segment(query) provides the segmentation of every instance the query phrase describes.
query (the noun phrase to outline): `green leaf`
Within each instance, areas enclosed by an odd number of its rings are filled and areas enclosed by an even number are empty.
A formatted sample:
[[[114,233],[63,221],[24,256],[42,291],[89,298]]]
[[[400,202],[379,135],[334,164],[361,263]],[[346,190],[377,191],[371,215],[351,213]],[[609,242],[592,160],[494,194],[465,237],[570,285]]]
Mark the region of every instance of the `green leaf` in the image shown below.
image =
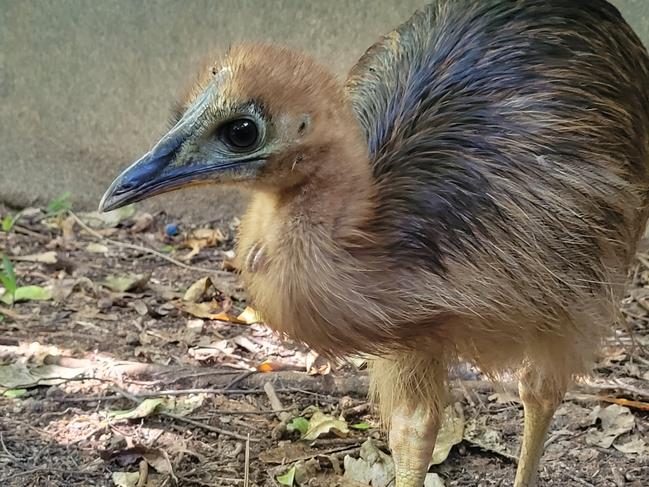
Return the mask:
[[[164,403],[164,399],[160,398],[150,398],[144,400],[136,407],[130,410],[113,411],[109,413],[109,416],[116,420],[125,419],[132,419],[143,418],[152,415],[160,405]]]
[[[296,467],[294,465],[292,468],[288,470],[285,474],[277,476],[276,478],[277,482],[281,484],[282,485],[289,486],[293,486],[294,484],[295,475],[296,471]]]
[[[34,285],[22,286],[17,288],[13,294],[14,295],[7,294],[0,297],[0,301],[10,304],[21,301],[39,301],[52,299],[52,294],[49,289]]]
[[[3,395],[8,398],[18,398],[26,394],[28,390],[24,389],[9,389],[4,392]]]
[[[51,201],[47,206],[45,210],[47,214],[52,215],[59,215],[62,213],[71,209],[71,204],[69,200],[70,196],[71,196],[70,192],[64,192],[64,193]]]
[[[14,216],[8,215],[7,215],[2,219],[1,224],[2,231],[9,233],[20,216],[20,212]]]
[[[291,422],[287,424],[287,431],[291,432],[294,431],[298,431],[302,436],[305,435],[309,428],[309,422],[306,418],[300,417],[296,417],[291,420]]]
[[[134,275],[122,276],[108,276],[103,283],[104,286],[116,292],[125,292],[143,288],[146,283],[148,282],[150,275],[132,274]]]
[[[371,427],[368,423],[364,422],[359,423],[350,425],[351,428],[358,430],[366,430],[370,428]]]
[[[7,257],[3,255],[2,258],[3,267],[4,271],[0,273],[0,281],[8,294],[13,295],[16,291],[17,285],[17,281],[13,266],[10,261]]]

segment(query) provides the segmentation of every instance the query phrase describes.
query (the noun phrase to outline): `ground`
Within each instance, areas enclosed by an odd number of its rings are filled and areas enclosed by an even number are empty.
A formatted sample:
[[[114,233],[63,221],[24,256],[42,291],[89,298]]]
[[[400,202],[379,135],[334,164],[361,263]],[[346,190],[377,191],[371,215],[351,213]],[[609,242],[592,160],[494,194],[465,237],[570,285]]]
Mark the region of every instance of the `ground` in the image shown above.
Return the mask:
[[[367,380],[361,360],[332,365],[302,345],[282,341],[256,319],[231,265],[237,222],[205,222],[191,226],[167,221],[165,214],[121,213],[103,221],[93,214],[74,214],[60,200],[45,210],[28,209],[14,222],[6,217],[0,237],[0,249],[13,265],[17,280],[16,303],[10,306],[11,279],[6,260],[2,269],[4,293],[0,307],[0,482],[4,486],[265,486],[292,485],[333,486],[392,485],[385,436],[366,397]],[[631,276],[629,295],[623,302],[624,324],[607,343],[593,377],[576,384],[556,414],[548,440],[540,477],[542,486],[649,486],[649,387],[649,270],[641,254]],[[469,366],[456,372],[447,428],[439,443],[447,447],[431,470],[445,486],[493,486],[512,485],[523,413],[512,383],[497,388]]]

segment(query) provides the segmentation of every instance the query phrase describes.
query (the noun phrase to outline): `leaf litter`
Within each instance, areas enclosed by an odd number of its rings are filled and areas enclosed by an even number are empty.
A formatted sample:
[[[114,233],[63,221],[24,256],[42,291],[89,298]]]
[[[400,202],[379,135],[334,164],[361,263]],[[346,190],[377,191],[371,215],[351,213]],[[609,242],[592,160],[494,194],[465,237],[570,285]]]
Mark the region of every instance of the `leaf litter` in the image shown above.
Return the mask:
[[[72,216],[64,197],[47,211],[28,209],[0,237],[0,245],[15,275],[15,289],[6,277],[0,294],[28,286],[34,290],[0,309],[0,432],[4,448],[0,449],[0,478],[7,485],[71,485],[241,485],[245,464],[245,440],[250,434],[250,484],[261,486],[292,485],[389,485],[394,466],[373,408],[366,406],[367,381],[360,358],[345,364],[331,363],[299,344],[283,343],[263,325],[263,318],[245,301],[245,294],[232,267],[234,223],[214,227],[169,222],[163,214],[152,215],[131,210],[107,216],[90,213]],[[629,334],[621,333],[606,346],[596,377],[611,386],[569,396],[556,417],[549,437],[542,474],[544,485],[565,486],[565,464],[574,465],[573,473],[593,485],[611,485],[622,471],[628,486],[649,485],[645,405],[649,403],[646,385],[649,374],[646,349],[632,352]],[[520,445],[521,407],[517,395],[484,386],[471,390],[469,401],[464,388],[455,388],[438,440],[425,486],[476,485],[479,477],[510,484],[515,466],[512,460]],[[649,346],[649,270],[641,262],[635,271],[633,286],[623,305],[631,329],[638,344]],[[146,249],[164,253],[175,260],[211,268],[212,272],[198,272],[160,259]],[[272,379],[282,407],[271,408],[263,384]],[[173,233],[165,231],[168,222],[180,229]],[[88,233],[76,218],[96,232]]]

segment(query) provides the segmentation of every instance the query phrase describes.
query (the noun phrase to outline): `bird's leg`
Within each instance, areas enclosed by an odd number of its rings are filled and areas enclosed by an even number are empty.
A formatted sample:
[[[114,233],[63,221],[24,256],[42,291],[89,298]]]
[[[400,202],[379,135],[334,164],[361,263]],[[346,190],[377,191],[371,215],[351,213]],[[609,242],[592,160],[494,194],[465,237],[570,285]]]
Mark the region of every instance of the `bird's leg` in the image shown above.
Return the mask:
[[[395,465],[396,487],[422,487],[432,456],[440,420],[434,412],[421,406],[411,406],[401,405],[394,410],[391,417],[391,426],[389,436],[389,442]]]
[[[523,440],[519,458],[514,487],[532,487],[536,485],[540,460],[543,453],[543,447],[548,430],[556,409],[561,402],[565,393],[565,385],[558,385],[555,381],[543,380],[533,380],[529,372],[519,381],[519,392],[524,408],[524,423]]]

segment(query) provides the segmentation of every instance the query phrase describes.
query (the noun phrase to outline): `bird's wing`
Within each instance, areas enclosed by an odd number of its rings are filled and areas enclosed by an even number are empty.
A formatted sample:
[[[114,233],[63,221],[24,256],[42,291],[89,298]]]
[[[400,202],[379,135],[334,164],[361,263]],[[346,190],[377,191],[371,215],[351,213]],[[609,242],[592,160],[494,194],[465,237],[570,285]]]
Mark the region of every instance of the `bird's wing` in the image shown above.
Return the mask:
[[[409,246],[435,268],[441,267],[441,249],[450,246],[479,241],[474,236],[481,226],[480,211],[498,212],[489,195],[481,168],[472,163],[471,148],[463,139],[481,129],[480,106],[490,103],[464,89],[472,81],[466,78],[467,72],[483,53],[474,47],[476,26],[483,27],[469,18],[481,16],[482,2],[463,0],[452,2],[440,0],[420,11],[394,31],[382,38],[368,50],[351,71],[346,84],[346,90],[360,125],[366,134],[374,175],[381,186],[379,206],[380,224],[388,227],[383,232],[394,236],[395,245]],[[488,29],[480,36],[489,36]]]

